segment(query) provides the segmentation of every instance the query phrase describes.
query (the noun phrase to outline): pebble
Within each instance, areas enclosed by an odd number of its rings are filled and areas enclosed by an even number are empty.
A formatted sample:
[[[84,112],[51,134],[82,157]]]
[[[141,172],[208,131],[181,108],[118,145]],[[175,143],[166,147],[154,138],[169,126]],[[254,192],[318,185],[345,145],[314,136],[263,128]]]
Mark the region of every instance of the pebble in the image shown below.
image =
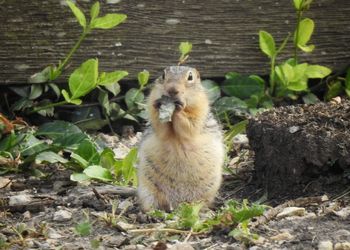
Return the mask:
[[[6,187],[6,189],[9,189],[11,185],[11,180],[8,178],[4,177],[0,177],[0,189],[2,189]]]
[[[27,211],[23,213],[23,218],[24,220],[28,220],[32,218],[30,211]]]
[[[186,243],[178,243],[176,244],[175,244],[168,248],[170,250],[194,250],[194,248],[190,245],[192,244]]]
[[[117,222],[117,225],[123,229],[126,230],[134,229],[135,227],[135,225],[123,222],[124,221],[121,221]]]
[[[293,216],[304,216],[306,211],[305,208],[299,207],[286,207],[282,212],[277,215],[277,218],[283,218]]]
[[[128,208],[133,207],[133,203],[128,200],[123,200],[125,201],[120,202],[118,206],[118,209],[123,210]]]
[[[272,240],[277,241],[286,241],[291,240],[295,237],[293,236],[288,232],[284,232],[279,234],[278,234],[269,238]]]
[[[333,243],[330,241],[320,241],[318,245],[318,250],[333,250]]]
[[[68,211],[64,210],[58,210],[60,211],[56,211],[54,214],[53,220],[59,222],[67,221],[71,219],[72,217],[72,213]]]
[[[127,243],[128,239],[125,237],[121,235],[116,235],[118,236],[113,236],[107,239],[105,239],[106,245],[113,247],[119,247],[124,244]]]
[[[12,206],[16,206],[29,204],[32,200],[31,196],[27,194],[18,194],[20,195],[15,195],[10,197],[9,200],[9,205]]]
[[[350,214],[350,206],[346,207],[345,207],[338,211],[334,211],[333,213],[339,217],[344,220],[348,218]]]
[[[56,230],[52,228],[48,228],[47,232],[48,238],[53,239],[58,239],[63,237],[61,234],[57,233],[57,231]]]
[[[336,243],[334,247],[334,250],[350,250],[350,242],[344,242],[340,243]]]

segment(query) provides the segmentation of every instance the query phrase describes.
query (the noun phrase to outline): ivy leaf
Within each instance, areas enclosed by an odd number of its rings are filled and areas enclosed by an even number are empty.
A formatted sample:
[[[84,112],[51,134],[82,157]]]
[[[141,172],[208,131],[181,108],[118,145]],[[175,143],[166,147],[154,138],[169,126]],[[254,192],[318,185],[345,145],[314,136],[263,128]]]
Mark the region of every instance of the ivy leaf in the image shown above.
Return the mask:
[[[297,35],[295,32],[294,38],[295,44],[297,41],[297,46],[302,50],[305,52],[310,52],[314,49],[314,45],[311,45],[307,46],[307,44],[309,41],[313,33],[314,29],[314,21],[308,18],[304,18],[299,24],[299,30]]]
[[[179,50],[181,55],[179,60],[182,61],[186,58],[187,55],[191,52],[192,48],[192,43],[191,43],[187,41],[188,42],[181,42],[179,46]]]
[[[306,70],[306,72],[305,72],[308,78],[323,78],[327,76],[331,73],[331,69],[328,68],[324,66],[318,65],[309,65]]]
[[[92,21],[99,15],[100,9],[100,4],[97,0],[97,2],[95,2],[92,6],[90,10],[90,16]]]
[[[104,29],[110,29],[118,25],[126,20],[127,16],[124,14],[108,14],[102,17],[99,17],[95,19],[91,22],[91,28]]]
[[[104,181],[108,182],[113,180],[113,178],[110,171],[98,165],[94,165],[90,166],[83,171],[88,177]]]
[[[115,71],[113,72],[108,72],[110,73],[103,72],[101,73],[99,78],[98,81],[98,85],[107,86],[107,85],[111,85],[118,82],[129,74],[128,73],[127,71]]]
[[[52,69],[51,69],[52,67],[51,66],[47,66],[45,69],[40,72],[34,74],[28,78],[28,82],[33,84],[40,83],[44,83],[49,81],[50,79],[50,73]]]
[[[72,95],[70,98],[72,100],[77,99],[87,94],[93,89],[95,88],[97,84],[98,72],[98,60],[96,59],[90,59],[85,62],[69,76],[69,88]],[[63,92],[62,93],[64,96]]]
[[[129,110],[135,108],[137,104],[137,103],[141,103],[144,99],[144,94],[139,90],[135,88],[131,88],[126,94],[125,97],[125,101],[127,106]]]
[[[138,81],[141,88],[145,88],[143,87],[148,83],[149,77],[150,76],[149,71],[145,70],[144,70],[138,73]]]
[[[272,58],[274,55],[275,57],[276,51],[275,42],[273,37],[270,33],[261,30],[259,33],[259,44],[260,48],[264,54],[265,53],[269,58]]]
[[[81,10],[71,1],[70,0],[66,0],[66,2],[75,16],[81,26],[85,29],[86,27],[86,20],[85,16]]]

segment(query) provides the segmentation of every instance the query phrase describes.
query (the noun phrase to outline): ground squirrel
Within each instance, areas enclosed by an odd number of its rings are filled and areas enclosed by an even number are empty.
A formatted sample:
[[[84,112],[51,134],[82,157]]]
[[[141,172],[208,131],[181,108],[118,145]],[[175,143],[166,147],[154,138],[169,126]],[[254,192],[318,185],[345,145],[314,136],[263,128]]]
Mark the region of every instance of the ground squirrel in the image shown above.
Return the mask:
[[[148,99],[148,110],[151,126],[145,133],[139,148],[138,183],[138,195],[143,211],[154,209],[172,210],[181,202],[203,201],[208,204],[212,202],[220,186],[222,178],[222,167],[224,160],[224,149],[221,128],[210,112],[209,101],[205,90],[201,83],[199,72],[194,68],[182,66],[172,66],[165,69],[163,76],[157,79]],[[164,97],[170,98],[175,103],[175,109],[171,117],[171,121],[163,122],[159,119],[159,108]]]

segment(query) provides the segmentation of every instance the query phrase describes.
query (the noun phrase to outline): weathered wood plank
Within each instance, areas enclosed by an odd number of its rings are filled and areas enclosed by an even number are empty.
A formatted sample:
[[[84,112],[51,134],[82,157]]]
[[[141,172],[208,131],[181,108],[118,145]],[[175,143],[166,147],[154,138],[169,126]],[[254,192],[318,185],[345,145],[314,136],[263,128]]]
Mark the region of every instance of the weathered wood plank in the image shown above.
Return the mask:
[[[291,1],[275,0],[244,1],[240,0],[166,0],[162,1],[152,0],[123,0],[115,4],[102,3],[102,13],[111,12],[124,13],[128,15],[127,22],[112,31],[96,31],[84,42],[73,61],[71,69],[86,59],[96,57],[100,59],[100,67],[104,70],[126,69],[130,72],[129,79],[135,79],[138,71],[148,69],[153,74],[168,65],[177,62],[177,46],[180,41],[189,40],[194,44],[194,50],[188,63],[199,68],[203,77],[219,77],[230,71],[263,74],[268,73],[268,61],[258,48],[258,31],[262,29],[269,30],[280,42],[294,26],[295,16]],[[22,1],[18,0],[3,0],[0,5],[0,84],[26,83],[26,78],[50,63],[55,63],[65,55],[78,37],[80,28],[67,7],[61,4],[65,1],[45,0]],[[350,0],[317,0],[306,15],[316,20],[316,33],[311,41],[318,47],[309,58],[310,62],[326,65],[334,69],[340,68],[350,62]],[[77,2],[87,10],[92,2],[82,0]],[[173,22],[180,21],[176,24],[168,24]],[[59,81],[65,81],[64,77]]]

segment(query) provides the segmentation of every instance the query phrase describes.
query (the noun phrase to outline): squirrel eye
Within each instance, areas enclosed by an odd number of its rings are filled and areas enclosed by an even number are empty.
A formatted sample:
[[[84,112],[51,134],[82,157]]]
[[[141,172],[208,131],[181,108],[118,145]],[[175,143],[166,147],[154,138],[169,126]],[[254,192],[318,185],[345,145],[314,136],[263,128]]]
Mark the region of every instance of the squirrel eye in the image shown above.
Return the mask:
[[[186,80],[190,81],[193,81],[193,77],[192,72],[189,72],[188,79]]]

